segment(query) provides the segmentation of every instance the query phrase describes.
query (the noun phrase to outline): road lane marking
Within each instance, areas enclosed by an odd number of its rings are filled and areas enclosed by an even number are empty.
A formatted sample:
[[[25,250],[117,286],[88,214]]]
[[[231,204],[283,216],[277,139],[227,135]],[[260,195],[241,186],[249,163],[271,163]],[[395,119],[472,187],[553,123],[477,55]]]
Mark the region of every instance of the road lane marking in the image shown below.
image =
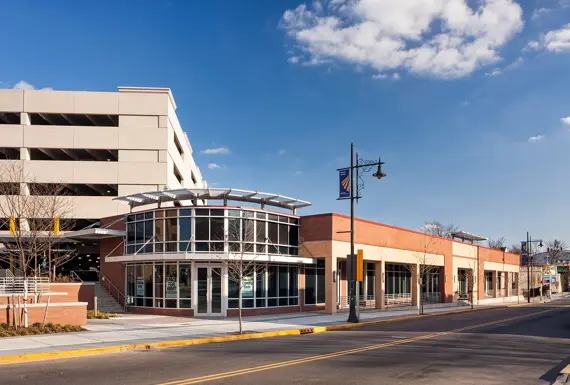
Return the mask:
[[[526,318],[551,312],[561,309],[558,307],[524,315],[516,316],[480,324],[473,325],[441,332],[433,333],[405,339],[357,348],[308,357],[247,368],[197,377],[156,384],[159,385],[188,385],[217,380],[264,371],[295,365],[332,358],[395,346],[453,334],[499,324],[509,321]]]

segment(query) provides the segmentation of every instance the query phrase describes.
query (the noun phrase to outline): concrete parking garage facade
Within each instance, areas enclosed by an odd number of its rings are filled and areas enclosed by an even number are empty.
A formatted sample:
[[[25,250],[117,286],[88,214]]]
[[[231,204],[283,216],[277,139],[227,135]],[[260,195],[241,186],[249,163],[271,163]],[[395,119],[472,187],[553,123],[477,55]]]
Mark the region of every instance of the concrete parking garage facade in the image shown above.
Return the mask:
[[[169,88],[118,87],[118,92],[62,91],[46,90],[0,90],[0,164],[15,163],[20,164],[24,172],[40,184],[58,183],[63,185],[72,210],[70,214],[76,231],[96,225],[100,218],[127,213],[129,208],[112,200],[116,197],[147,191],[181,188],[203,188],[207,186],[193,158],[192,146],[176,115],[177,105]],[[85,270],[99,265],[97,244],[80,238],[75,240],[80,255],[74,262],[74,269]],[[30,188],[21,188],[21,194],[30,194]],[[1,228],[0,235],[7,235],[7,228]]]

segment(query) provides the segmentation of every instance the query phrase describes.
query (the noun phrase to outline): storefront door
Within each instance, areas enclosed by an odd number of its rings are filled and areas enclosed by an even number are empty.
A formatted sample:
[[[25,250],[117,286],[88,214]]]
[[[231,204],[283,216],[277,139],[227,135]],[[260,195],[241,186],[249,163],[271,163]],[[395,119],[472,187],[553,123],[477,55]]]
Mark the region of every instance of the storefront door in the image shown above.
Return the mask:
[[[197,275],[197,303],[196,314],[200,316],[219,316],[223,315],[222,292],[222,267],[197,265],[196,271]]]

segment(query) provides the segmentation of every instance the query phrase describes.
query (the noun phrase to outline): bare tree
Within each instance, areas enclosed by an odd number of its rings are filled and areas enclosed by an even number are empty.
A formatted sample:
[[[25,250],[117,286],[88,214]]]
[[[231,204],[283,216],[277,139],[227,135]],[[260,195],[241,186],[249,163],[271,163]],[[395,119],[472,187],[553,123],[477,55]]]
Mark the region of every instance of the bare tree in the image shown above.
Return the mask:
[[[512,244],[508,249],[509,252],[515,254],[521,255],[522,252],[520,244]]]
[[[422,227],[422,231],[427,234],[447,238],[452,238],[451,233],[459,230],[459,226],[453,224],[445,225],[438,221],[435,220],[430,222],[425,222]]]
[[[24,327],[28,327],[28,282],[27,277],[39,275],[38,262],[44,257],[51,258],[51,249],[56,240],[56,222],[59,223],[59,219],[70,216],[72,205],[71,201],[65,198],[64,185],[55,183],[43,184],[37,183],[35,178],[24,170],[23,164],[19,162],[9,162],[0,166],[0,227],[10,231],[10,240],[4,243],[0,253],[0,260],[20,270],[23,276],[23,321]],[[65,230],[60,227],[59,231]]]
[[[564,253],[564,251],[567,247],[566,243],[562,240],[554,239],[554,240],[546,242],[547,250],[547,254],[549,259],[549,263],[552,264],[558,263],[560,258]]]
[[[13,232],[10,242],[5,243],[4,253],[0,253],[0,259],[20,269],[24,277],[39,275],[39,264],[42,258],[47,257],[51,277],[56,271],[51,269],[52,265],[60,266],[63,260],[68,261],[70,257],[58,258],[59,263],[54,263],[51,251],[58,240],[55,227],[58,227],[57,231],[62,232],[69,230],[73,227],[73,220],[61,218],[70,218],[74,207],[67,197],[66,186],[60,183],[37,183],[35,177],[25,171],[22,164],[17,162],[12,162],[0,166],[0,226]],[[73,253],[65,253],[69,256]]]
[[[220,254],[216,256],[227,272],[228,281],[233,283],[237,286],[238,294],[238,308],[239,334],[243,334],[242,306],[243,290],[253,290],[253,283],[256,278],[256,274],[264,273],[267,269],[267,261],[259,261],[258,255],[254,249],[254,242],[259,241],[263,238],[262,242],[266,241],[264,231],[255,229],[255,220],[246,218],[231,218],[228,222],[228,233],[224,240],[224,244],[230,252],[227,254]]]
[[[494,249],[501,250],[506,247],[505,246],[506,241],[504,237],[499,237],[501,238],[493,239],[492,238],[488,240],[488,247]]]
[[[435,239],[426,235],[421,243],[420,251],[413,253],[417,263],[415,264],[411,264],[405,265],[412,274],[412,281],[416,280],[420,292],[417,299],[418,301],[418,314],[424,314],[424,297],[423,293],[429,282],[437,275],[434,274],[440,270],[439,266],[435,265],[437,255],[431,254],[432,243]]]

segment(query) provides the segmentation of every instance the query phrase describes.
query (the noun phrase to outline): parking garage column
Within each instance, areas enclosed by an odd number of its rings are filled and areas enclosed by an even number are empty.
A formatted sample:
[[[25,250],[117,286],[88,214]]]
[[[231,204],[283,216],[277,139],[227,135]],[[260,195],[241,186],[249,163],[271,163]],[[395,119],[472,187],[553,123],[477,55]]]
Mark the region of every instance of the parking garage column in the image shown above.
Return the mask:
[[[337,270],[338,265],[336,256],[332,255],[330,257],[325,259],[326,298],[325,299],[325,310],[327,314],[333,314],[337,312],[337,292],[336,288],[337,286],[336,282],[340,277]]]
[[[375,262],[375,309],[384,309],[385,307],[385,260]]]

